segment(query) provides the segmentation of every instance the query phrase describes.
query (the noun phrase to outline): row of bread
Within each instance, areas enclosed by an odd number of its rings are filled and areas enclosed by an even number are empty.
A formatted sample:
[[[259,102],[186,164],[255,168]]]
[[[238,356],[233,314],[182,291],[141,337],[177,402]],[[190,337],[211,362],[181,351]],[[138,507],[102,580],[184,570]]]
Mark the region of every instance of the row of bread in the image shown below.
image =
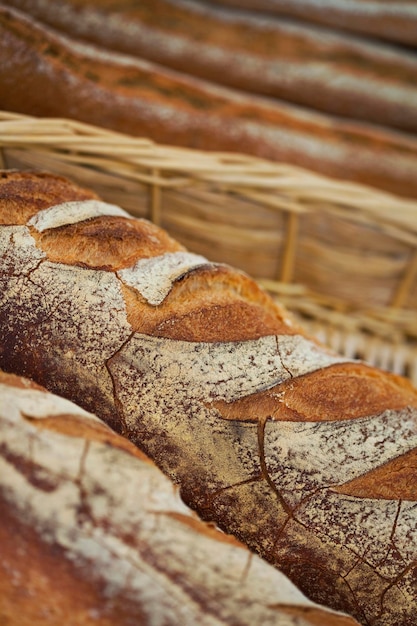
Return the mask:
[[[417,64],[415,50],[306,21],[294,21],[285,16],[196,1],[162,0],[116,5],[68,0],[59,3],[37,0],[14,0],[4,3],[0,13],[0,107],[6,110],[45,116],[71,117],[131,134],[148,136],[159,142],[211,150],[235,151],[265,158],[297,164],[331,176],[363,182],[405,196],[416,197],[417,131]]]

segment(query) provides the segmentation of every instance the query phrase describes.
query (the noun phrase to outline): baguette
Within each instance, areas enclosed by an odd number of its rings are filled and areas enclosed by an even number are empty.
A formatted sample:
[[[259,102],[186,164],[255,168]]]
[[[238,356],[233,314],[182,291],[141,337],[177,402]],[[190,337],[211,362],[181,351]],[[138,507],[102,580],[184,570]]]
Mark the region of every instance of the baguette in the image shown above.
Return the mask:
[[[417,493],[416,488],[417,392],[407,380],[339,356],[313,340],[245,274],[186,251],[157,226],[132,217],[65,180],[46,174],[3,172],[0,189],[0,368],[34,378],[38,383],[93,412],[144,451],[179,486],[183,500],[203,518],[235,536],[282,571],[313,601],[348,613],[367,626],[414,626],[417,609]]]
[[[0,6],[0,109],[40,116],[72,118],[132,135],[148,137],[160,143],[210,150],[245,153],[277,161],[292,163],[335,177],[361,182],[405,196],[417,197],[417,141],[413,136],[365,123],[356,123],[306,110],[281,101],[247,95],[238,91],[195,78],[128,55],[118,55],[58,34],[22,13]]]
[[[99,420],[68,401],[53,395],[28,380],[0,372],[0,624],[10,626],[132,626],[160,625],[211,626],[260,624],[274,626],[354,626],[354,619],[321,608],[306,599],[282,574],[254,555],[232,538],[198,520],[182,503],[173,485],[135,446],[113,432]]]
[[[417,132],[417,63],[414,55],[406,49],[397,49],[374,42],[365,42],[339,33],[274,18],[267,19],[244,11],[220,9],[203,3],[178,0],[145,0],[115,6],[99,0],[65,0],[57,3],[52,0],[9,0],[7,4],[76,39],[93,43],[106,50],[114,50],[151,61],[213,82],[252,93],[268,96],[332,114],[401,129],[407,132]]]
[[[403,44],[415,48],[417,40],[417,6],[414,0],[397,0],[391,3],[384,0],[374,0],[367,2],[360,0],[350,0],[346,3],[342,0],[322,0],[318,3],[314,0],[259,0],[208,0],[210,4],[248,9],[263,14],[290,17],[323,25],[347,32],[398,44]]]

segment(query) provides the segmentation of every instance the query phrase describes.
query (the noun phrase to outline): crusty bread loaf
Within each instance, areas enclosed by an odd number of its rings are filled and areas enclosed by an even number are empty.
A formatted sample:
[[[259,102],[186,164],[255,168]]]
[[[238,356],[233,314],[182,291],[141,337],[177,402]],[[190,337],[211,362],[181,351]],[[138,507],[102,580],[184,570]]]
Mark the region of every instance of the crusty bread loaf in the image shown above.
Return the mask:
[[[417,141],[413,136],[365,123],[351,121],[310,111],[282,101],[253,96],[172,70],[132,56],[117,54],[56,33],[21,12],[0,6],[0,109],[40,116],[72,118],[134,135],[145,136],[161,143],[209,150],[238,152],[302,166],[327,175],[368,184],[404,196],[417,197]]]
[[[407,380],[336,355],[311,339],[246,275],[186,251],[159,228],[100,201],[93,195],[53,176],[4,171],[0,183],[0,368],[34,378],[37,382],[94,412],[147,453],[180,487],[183,499],[205,519],[214,521],[284,571],[313,600],[347,612],[367,626],[414,626],[417,609],[417,507],[416,502],[417,392]]]
[[[302,105],[308,108],[412,132],[417,132],[417,65],[414,54],[405,48],[398,49],[375,42],[366,41],[312,26],[306,22],[296,23],[272,17],[262,19],[259,15],[240,10],[227,10],[204,3],[176,0],[143,0],[139,2],[107,3],[102,0],[62,0],[58,3],[53,0],[9,0],[6,5],[16,8],[74,38],[94,43],[104,49],[117,51],[141,58],[224,85]]]
[[[319,2],[313,0],[258,0],[208,0],[210,4],[249,9],[268,16],[273,15],[290,17],[309,21],[369,37],[410,46],[415,48],[417,40],[417,4],[412,0],[398,0],[391,2],[384,0],[374,0],[368,3],[361,0],[323,0]]]
[[[53,395],[27,380],[0,372],[0,625],[5,626],[222,626],[251,626],[255,624],[274,626],[354,626],[354,619],[320,608],[309,601],[281,574],[232,538],[198,520],[182,503],[173,485],[135,446],[113,432],[100,421],[68,401]]]

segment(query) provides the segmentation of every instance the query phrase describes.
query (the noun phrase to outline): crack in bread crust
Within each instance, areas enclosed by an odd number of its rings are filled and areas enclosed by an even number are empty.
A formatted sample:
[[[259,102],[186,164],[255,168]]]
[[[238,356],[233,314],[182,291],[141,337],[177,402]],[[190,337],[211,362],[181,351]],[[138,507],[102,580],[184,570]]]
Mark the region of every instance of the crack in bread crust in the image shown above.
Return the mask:
[[[55,626],[60,623],[76,626],[130,626],[137,623],[150,626],[156,623],[213,626],[249,626],[258,620],[266,626],[314,626],[318,622],[308,616],[321,617],[323,626],[355,626],[352,619],[321,608],[309,601],[280,573],[261,560],[233,538],[202,522],[182,502],[174,485],[135,446],[116,434],[94,416],[32,383],[0,371],[1,398],[0,407],[0,537],[2,548],[0,559],[0,614],[8,623],[23,626]],[[15,603],[19,600],[17,619]]]
[[[403,379],[338,356],[308,337],[291,322],[290,316],[247,277],[229,267],[204,265],[172,278],[161,304],[151,305],[107,259],[99,270],[89,266],[47,257],[65,230],[72,238],[100,232],[107,252],[117,243],[119,230],[132,221],[135,241],[126,253],[129,268],[141,256],[141,240],[156,245],[144,255],[159,262],[166,241],[169,254],[177,251],[166,234],[142,220],[112,216],[101,216],[40,232],[24,224],[0,226],[0,365],[29,376],[98,415],[147,453],[180,488],[184,500],[207,520],[214,521],[284,571],[313,599],[347,611],[371,626],[412,626],[417,606],[415,575],[417,559],[417,515],[414,450],[417,446],[417,392]],[[123,251],[120,243],[113,257],[123,266]],[[224,330],[224,320],[239,320],[233,330]],[[187,334],[201,314],[198,332]],[[389,476],[396,476],[397,484],[390,489]],[[262,321],[251,325],[250,318]]]

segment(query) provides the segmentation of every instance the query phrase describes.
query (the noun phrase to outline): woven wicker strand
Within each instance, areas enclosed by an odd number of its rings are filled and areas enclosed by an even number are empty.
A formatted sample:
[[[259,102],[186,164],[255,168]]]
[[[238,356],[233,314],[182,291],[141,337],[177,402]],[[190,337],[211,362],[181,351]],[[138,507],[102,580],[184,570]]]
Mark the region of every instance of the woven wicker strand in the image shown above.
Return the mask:
[[[4,168],[40,169],[66,176],[96,191],[104,200],[118,204],[135,216],[148,218],[165,228],[188,248],[211,259],[239,267],[254,277],[276,298],[289,308],[316,335],[337,351],[407,376],[417,383],[417,201],[400,198],[382,191],[354,183],[331,179],[297,167],[234,153],[205,152],[156,144],[148,139],[132,137],[71,120],[31,117],[0,111],[0,165]]]

